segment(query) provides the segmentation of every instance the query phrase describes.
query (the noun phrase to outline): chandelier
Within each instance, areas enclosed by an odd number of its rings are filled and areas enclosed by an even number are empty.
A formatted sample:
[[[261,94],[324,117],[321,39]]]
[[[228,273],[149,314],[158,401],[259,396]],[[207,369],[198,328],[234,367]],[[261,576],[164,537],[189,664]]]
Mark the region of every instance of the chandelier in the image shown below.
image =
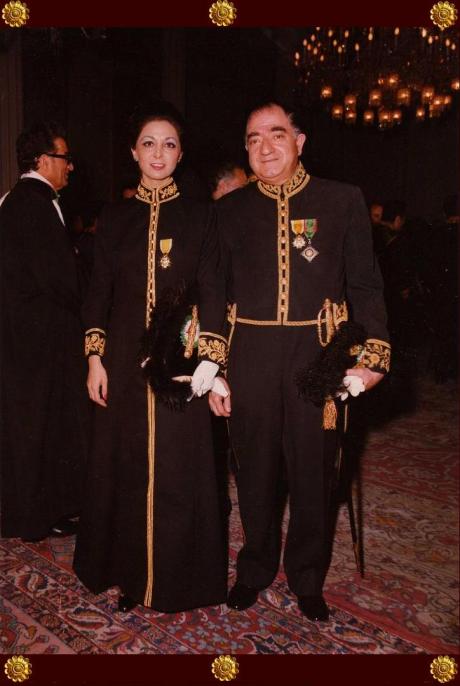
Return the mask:
[[[294,63],[298,73],[297,94],[305,106],[320,101],[333,119],[352,125],[376,126],[381,130],[398,126],[405,120],[414,119],[420,122],[441,117],[452,107],[460,89],[458,62],[459,36],[455,28],[443,31],[434,28],[364,27],[341,28],[307,27],[303,33],[304,37],[294,56]]]

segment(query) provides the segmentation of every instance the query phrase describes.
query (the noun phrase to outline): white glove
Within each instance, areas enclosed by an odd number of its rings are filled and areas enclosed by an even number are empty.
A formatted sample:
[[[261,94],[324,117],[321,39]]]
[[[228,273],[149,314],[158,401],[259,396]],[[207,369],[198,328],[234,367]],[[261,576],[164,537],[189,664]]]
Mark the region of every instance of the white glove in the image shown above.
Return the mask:
[[[341,400],[346,400],[349,394],[354,397],[355,397],[365,390],[365,386],[361,377],[353,375],[346,375],[343,380],[342,383],[346,390],[337,393]]]
[[[219,377],[214,378],[214,382],[211,390],[224,398],[228,396],[228,392],[224,385]]]
[[[219,369],[219,366],[213,362],[205,360],[200,363],[195,370],[191,382],[191,387],[194,395],[199,397],[211,390],[216,375]]]

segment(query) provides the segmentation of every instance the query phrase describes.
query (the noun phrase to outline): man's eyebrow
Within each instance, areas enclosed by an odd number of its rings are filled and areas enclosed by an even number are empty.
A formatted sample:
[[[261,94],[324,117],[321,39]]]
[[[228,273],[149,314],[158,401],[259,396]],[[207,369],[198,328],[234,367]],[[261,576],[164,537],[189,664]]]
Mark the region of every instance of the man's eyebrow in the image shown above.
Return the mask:
[[[281,126],[274,126],[270,128],[270,132],[282,132],[287,133],[287,129],[285,127]],[[254,132],[247,133],[246,140],[250,140],[249,139],[257,136],[261,134],[260,133],[256,131]]]

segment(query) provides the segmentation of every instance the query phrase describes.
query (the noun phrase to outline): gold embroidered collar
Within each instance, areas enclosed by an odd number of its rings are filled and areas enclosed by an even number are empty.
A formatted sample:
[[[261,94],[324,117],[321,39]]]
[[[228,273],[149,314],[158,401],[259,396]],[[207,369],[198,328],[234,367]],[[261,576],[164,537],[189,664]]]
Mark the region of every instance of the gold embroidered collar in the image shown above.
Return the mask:
[[[273,198],[278,198],[283,191],[286,198],[296,194],[306,186],[310,179],[310,177],[307,173],[300,160],[294,174],[285,184],[279,185],[268,184],[260,180],[258,182],[258,187],[261,192]]]
[[[149,189],[141,183],[139,183],[135,197],[140,200],[147,203],[152,204],[156,202],[161,203],[176,198],[179,194],[178,187],[172,177],[168,177],[165,181],[165,184],[161,187],[153,189]]]

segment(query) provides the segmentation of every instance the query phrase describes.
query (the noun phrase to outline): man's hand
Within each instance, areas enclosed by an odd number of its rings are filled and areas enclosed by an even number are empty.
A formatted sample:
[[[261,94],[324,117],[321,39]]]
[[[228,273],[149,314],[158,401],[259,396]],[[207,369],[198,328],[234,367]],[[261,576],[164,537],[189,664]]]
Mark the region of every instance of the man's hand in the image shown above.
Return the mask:
[[[218,377],[215,381],[213,389],[218,381],[217,388],[221,385],[223,386],[228,395],[224,397],[221,393],[211,390],[208,397],[210,410],[217,416],[228,417],[231,415],[231,403],[230,396],[231,394],[229,386],[226,380],[222,377]]]
[[[382,373],[376,372],[364,367],[357,367],[346,370],[346,375],[353,376],[357,376],[361,378],[364,384],[366,391],[369,390],[382,380],[384,376]]]

